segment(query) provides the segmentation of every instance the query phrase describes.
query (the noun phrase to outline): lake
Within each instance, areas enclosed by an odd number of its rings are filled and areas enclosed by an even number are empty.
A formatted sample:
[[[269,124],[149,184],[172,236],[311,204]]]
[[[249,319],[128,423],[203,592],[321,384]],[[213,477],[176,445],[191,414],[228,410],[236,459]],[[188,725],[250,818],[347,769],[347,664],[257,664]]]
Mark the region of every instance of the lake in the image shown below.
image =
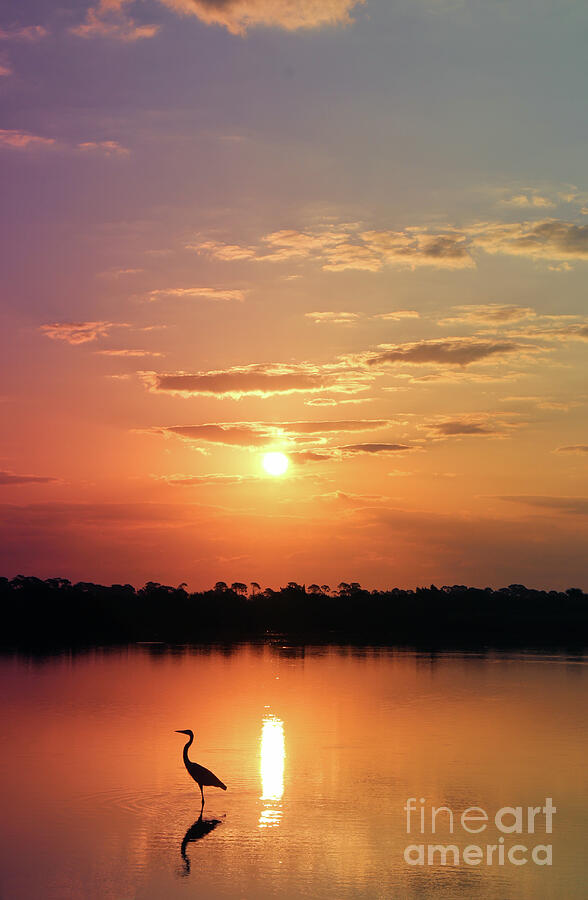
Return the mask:
[[[501,898],[586,898],[588,858],[585,847],[588,824],[588,660],[580,656],[520,654],[428,654],[397,650],[290,646],[277,640],[267,644],[209,648],[144,645],[33,660],[19,655],[0,659],[3,724],[0,778],[3,798],[0,891],[3,900],[211,898]],[[200,791],[183,767],[182,751],[186,738],[175,729],[195,731],[190,757],[213,771],[229,789],[204,788],[206,805],[200,819]],[[431,828],[431,807],[446,807],[435,815],[436,833]],[[428,852],[435,844],[455,850],[434,851],[429,865]]]

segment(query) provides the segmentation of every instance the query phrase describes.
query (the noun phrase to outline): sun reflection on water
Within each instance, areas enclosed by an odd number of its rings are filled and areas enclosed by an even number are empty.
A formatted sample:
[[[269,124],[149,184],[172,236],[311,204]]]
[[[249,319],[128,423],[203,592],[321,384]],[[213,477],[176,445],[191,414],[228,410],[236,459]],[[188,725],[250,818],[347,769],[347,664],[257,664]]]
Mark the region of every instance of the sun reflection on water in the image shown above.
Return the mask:
[[[259,820],[259,827],[277,827],[280,823],[282,812],[282,806],[281,802],[284,791],[284,769],[285,751],[284,728],[283,721],[271,714],[263,719],[260,743],[260,770],[262,785],[262,792],[261,799],[264,803]]]

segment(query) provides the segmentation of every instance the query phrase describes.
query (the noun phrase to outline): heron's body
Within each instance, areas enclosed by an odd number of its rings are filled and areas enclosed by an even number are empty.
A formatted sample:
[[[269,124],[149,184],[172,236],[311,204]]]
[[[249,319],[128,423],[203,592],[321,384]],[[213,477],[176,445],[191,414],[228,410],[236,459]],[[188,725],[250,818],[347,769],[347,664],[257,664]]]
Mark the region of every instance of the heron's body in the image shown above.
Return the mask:
[[[188,735],[189,738],[183,749],[183,760],[186,768],[189,774],[198,785],[200,789],[202,798],[202,808],[204,804],[203,786],[214,786],[226,791],[227,787],[216,775],[206,768],[190,760],[188,756],[188,751],[194,739],[193,733],[190,729],[176,732]]]

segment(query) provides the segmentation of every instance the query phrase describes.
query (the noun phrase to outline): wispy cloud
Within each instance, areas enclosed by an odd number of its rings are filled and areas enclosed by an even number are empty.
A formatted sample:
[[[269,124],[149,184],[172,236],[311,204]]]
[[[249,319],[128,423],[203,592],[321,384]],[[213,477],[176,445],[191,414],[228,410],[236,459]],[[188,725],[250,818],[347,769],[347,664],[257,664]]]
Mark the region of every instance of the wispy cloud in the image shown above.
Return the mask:
[[[588,444],[577,444],[573,445],[564,446],[556,448],[555,452],[560,453],[588,454]]]
[[[541,260],[588,260],[588,226],[555,219],[546,219],[541,221],[506,224],[502,223],[486,223],[469,228],[469,235],[473,244],[487,253],[518,256]]]
[[[98,273],[101,277],[114,278],[118,278],[123,276],[139,274],[144,272],[144,268],[118,267]]]
[[[390,497],[378,494],[360,494],[336,490],[317,495],[312,498],[315,501],[349,507],[363,507],[377,503],[388,502]]]
[[[453,269],[470,269],[475,267],[477,253],[508,255],[549,262],[559,268],[568,266],[568,261],[588,260],[588,226],[553,218],[514,223],[484,222],[462,227],[407,226],[402,229],[366,229],[359,223],[344,223],[334,227],[331,223],[302,230],[285,229],[263,235],[256,244],[243,245],[198,237],[186,245],[190,249],[227,261],[285,262],[314,261],[327,271],[359,270],[377,272],[389,267],[416,269],[422,267]]]
[[[327,324],[352,325],[356,324],[360,317],[359,313],[347,312],[327,312],[316,311],[305,313],[305,317],[310,319],[316,324]]]
[[[514,404],[525,407],[534,406],[540,409],[567,411],[582,405],[586,401],[580,400],[559,400],[548,396],[530,395],[520,395],[518,396],[509,396],[499,398],[501,403]]]
[[[130,150],[122,145],[116,140],[103,140],[99,141],[90,141],[82,142],[77,144],[77,149],[81,151],[100,153],[109,156],[130,156]]]
[[[334,392],[353,393],[366,389],[371,379],[358,368],[354,369],[343,364],[321,366],[303,362],[298,364],[254,364],[226,369],[192,373],[143,373],[143,377],[150,390],[168,392],[185,396],[198,395],[237,398],[247,396],[268,397],[283,394],[320,392],[327,389]]]
[[[132,43],[138,40],[151,38],[155,36],[159,30],[159,26],[151,24],[139,25],[126,12],[125,7],[129,5],[132,0],[99,0],[98,4],[89,8],[84,22],[71,28],[72,33],[83,38],[109,38],[128,43]]]
[[[388,344],[380,345],[377,351],[366,356],[367,366],[377,366],[402,364],[415,365],[432,364],[444,366],[458,366],[463,367],[495,357],[500,357],[530,349],[514,342],[495,340],[482,340],[475,338],[455,338],[444,340],[429,340],[393,345]]]
[[[401,309],[397,310],[391,311],[385,313],[377,314],[371,318],[387,321],[401,321],[407,319],[413,319],[421,317],[418,311],[409,309]]]
[[[506,206],[518,208],[531,208],[544,209],[556,206],[554,201],[534,191],[528,191],[512,195],[502,200],[501,203]]]
[[[81,152],[100,154],[110,157],[126,157],[130,155],[130,150],[115,140],[87,141],[71,145],[52,138],[25,131],[10,129],[0,129],[0,147],[23,151],[38,149],[50,149],[73,150]],[[11,70],[4,73],[11,74]]]
[[[361,419],[359,420],[308,421],[286,422],[275,423],[273,427],[276,427],[289,434],[322,434],[346,432],[371,431],[389,427],[395,423],[390,419]]]
[[[6,147],[15,150],[44,149],[53,148],[56,144],[55,139],[33,134],[29,132],[9,129],[0,129],[0,147]]]
[[[258,247],[227,244],[214,240],[196,240],[187,245],[191,249],[225,260],[249,260],[275,262],[310,259],[317,260],[326,271],[341,271],[352,269],[377,272],[387,266],[409,267],[428,266],[444,268],[470,268],[475,264],[467,251],[467,237],[453,230],[432,234],[418,228],[408,228],[403,231],[364,231],[358,223],[336,226],[328,225],[303,231],[283,230],[264,235]]]
[[[188,475],[178,474],[163,476],[158,476],[158,479],[164,481],[171,486],[182,487],[196,487],[206,485],[229,485],[256,482],[262,480],[262,476],[254,475],[250,474],[246,475],[234,475],[218,473],[212,473],[200,475]]]
[[[175,435],[188,441],[200,442],[241,447],[261,447],[276,440],[279,432],[268,427],[252,423],[210,423],[201,425],[170,426],[151,429],[152,432],[167,435]]]
[[[355,325],[361,320],[379,320],[399,322],[408,319],[412,319],[419,318],[419,313],[415,310],[410,310],[401,309],[371,316],[356,312],[332,311],[315,311],[305,313],[305,317],[307,317],[317,324]]]
[[[463,322],[486,323],[497,325],[519,321],[537,316],[535,310],[530,307],[525,307],[513,305],[505,305],[491,304],[455,306],[451,308],[451,315],[439,320],[438,325],[454,324]]]
[[[97,354],[106,356],[128,358],[155,357],[163,357],[165,354],[161,352],[142,349],[131,349],[126,348],[122,349],[106,349],[95,351]]]
[[[42,484],[57,483],[58,479],[47,476],[33,475],[17,474],[0,470],[0,486],[12,486],[30,484]]]
[[[15,41],[36,42],[47,36],[50,33],[46,27],[39,25],[29,25],[27,26],[15,26],[11,28],[0,28],[0,41]]]
[[[423,447],[418,444],[409,445],[409,444],[385,442],[365,442],[353,444],[294,450],[289,450],[288,455],[294,462],[305,463],[335,462],[359,456],[396,456],[410,452],[422,451]]]
[[[542,496],[524,495],[510,495],[497,498],[505,501],[528,505],[545,509],[551,512],[560,512],[565,514],[578,515],[588,515],[588,498],[576,497]]]
[[[349,398],[322,396],[315,396],[304,400],[304,405],[315,407],[331,407],[349,405],[355,405],[359,404],[370,403],[374,401],[374,397],[362,396]]]
[[[397,443],[370,443],[361,443],[345,445],[335,449],[344,456],[349,456],[359,454],[368,454],[366,455],[380,454],[384,455],[401,453],[423,449],[417,445],[409,445]]]
[[[236,289],[226,289],[211,287],[200,286],[198,287],[176,288],[166,288],[156,289],[148,292],[147,298],[152,301],[167,297],[173,298],[220,301],[234,301],[243,302],[245,298],[245,291]]]
[[[495,437],[504,435],[518,425],[510,421],[505,421],[498,413],[469,413],[456,416],[441,415],[424,423],[421,427],[427,431],[433,438],[442,439],[454,437],[458,438],[469,437]]]
[[[183,16],[193,15],[206,24],[224,27],[232,34],[244,36],[251,27],[273,27],[291,31],[350,24],[352,20],[350,12],[366,0],[297,0],[296,4],[289,0],[159,0],[162,4]],[[160,28],[156,25],[138,25],[125,10],[133,5],[134,0],[100,0],[97,4],[88,9],[85,21],[71,29],[73,33],[85,38],[96,37],[112,38],[127,42],[153,37]]]
[[[281,28],[290,31],[301,29],[310,29],[328,26],[347,25],[351,23],[351,11],[366,0],[298,0],[294,3],[289,0],[160,0],[167,6],[182,14],[193,14],[208,25],[219,25],[225,27],[230,33],[244,35],[249,28],[261,26]]]
[[[62,340],[74,345],[86,343],[108,335],[111,329],[118,327],[130,327],[125,323],[116,323],[105,321],[98,321],[94,322],[58,322],[41,325],[40,330],[48,337],[55,340]]]
[[[389,419],[374,419],[368,420],[297,421],[289,422],[252,422],[208,423],[192,425],[168,426],[154,427],[150,432],[166,435],[175,435],[187,441],[210,443],[253,448],[264,446],[280,441],[294,441],[309,438],[314,442],[323,440],[329,435],[345,433],[375,431],[390,427],[395,423]]]
[[[525,377],[525,372],[509,370],[499,365],[496,371],[490,373],[476,371],[468,367],[456,368],[451,369],[447,368],[432,373],[407,375],[399,373],[395,376],[405,378],[411,384],[463,384],[467,383],[476,384],[489,384],[515,381]],[[382,390],[389,390],[387,387]]]

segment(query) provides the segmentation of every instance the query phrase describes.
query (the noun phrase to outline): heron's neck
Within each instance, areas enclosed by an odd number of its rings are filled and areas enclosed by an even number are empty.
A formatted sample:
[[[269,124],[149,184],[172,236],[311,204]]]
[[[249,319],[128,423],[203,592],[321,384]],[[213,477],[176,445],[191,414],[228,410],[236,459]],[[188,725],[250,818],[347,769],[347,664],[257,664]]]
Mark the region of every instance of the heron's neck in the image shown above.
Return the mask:
[[[191,735],[188,740],[184,747],[183,752],[183,756],[184,762],[186,766],[189,761],[188,752],[188,750],[191,745],[195,736]]]

